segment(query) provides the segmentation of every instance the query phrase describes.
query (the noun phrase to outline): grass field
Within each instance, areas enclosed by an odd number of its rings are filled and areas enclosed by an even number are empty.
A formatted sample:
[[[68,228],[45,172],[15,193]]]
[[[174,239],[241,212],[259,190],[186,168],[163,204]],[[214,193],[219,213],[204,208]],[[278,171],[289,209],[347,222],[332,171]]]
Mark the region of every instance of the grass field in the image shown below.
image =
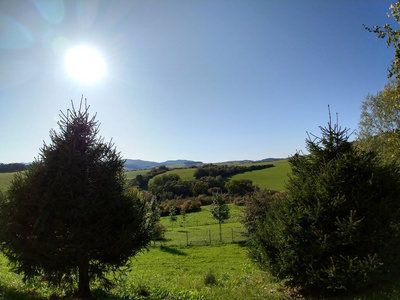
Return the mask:
[[[5,190],[8,186],[11,181],[16,173],[0,173],[0,190]]]
[[[199,244],[188,246],[172,246],[167,242],[163,245],[155,247],[150,246],[148,251],[144,251],[132,258],[129,272],[119,281],[117,285],[108,291],[104,291],[103,287],[95,281],[92,285],[93,296],[97,299],[121,300],[126,299],[143,299],[150,300],[163,299],[199,300],[211,299],[222,300],[301,299],[305,298],[295,296],[285,287],[283,282],[277,282],[267,273],[262,271],[250,260],[246,247],[241,243],[231,243],[227,241],[223,243],[214,242],[210,245]],[[6,259],[0,253],[0,300],[20,300],[75,299],[71,297],[65,297],[62,291],[43,285],[23,285],[22,277],[11,272]],[[188,214],[187,223],[193,225],[182,228],[188,231],[205,229],[211,226],[219,227],[210,216],[209,207],[203,207],[202,212]],[[390,287],[385,290],[360,296],[351,296],[337,298],[345,300],[385,300],[400,299],[399,287]],[[243,208],[231,206],[232,218],[225,223],[222,227],[236,226],[241,215]],[[161,222],[170,226],[168,217],[163,217]],[[170,233],[179,233],[176,226]],[[178,216],[178,223],[183,220]]]
[[[252,180],[253,184],[257,185],[261,188],[265,188],[273,190],[281,191],[285,190],[285,183],[288,179],[288,175],[290,172],[290,166],[288,160],[283,160],[279,161],[274,161],[273,163],[274,167],[261,170],[252,171],[239,174],[233,176],[230,178],[234,180],[243,179],[248,179]]]
[[[168,230],[165,234],[166,241],[156,243],[159,245],[174,246],[184,246],[194,244],[208,245],[213,244],[220,244],[220,238],[219,225],[216,220],[212,218],[210,211],[210,206],[202,206],[202,210],[200,212],[187,214],[185,222],[180,214],[177,217],[177,221],[172,224],[169,217],[162,217],[161,222]],[[243,213],[244,207],[240,207],[230,204],[230,218],[222,224],[222,242],[227,243],[240,242],[245,240],[243,233],[245,230],[241,220]]]

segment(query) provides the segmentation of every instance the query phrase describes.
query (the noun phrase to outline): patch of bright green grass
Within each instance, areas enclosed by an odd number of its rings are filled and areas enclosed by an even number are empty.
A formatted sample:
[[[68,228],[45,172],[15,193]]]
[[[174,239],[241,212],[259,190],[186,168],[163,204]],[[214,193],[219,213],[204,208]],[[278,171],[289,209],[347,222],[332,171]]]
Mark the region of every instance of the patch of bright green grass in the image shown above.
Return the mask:
[[[257,185],[261,188],[264,188],[273,190],[282,191],[286,189],[285,184],[288,179],[288,175],[290,172],[290,166],[288,160],[283,160],[279,161],[270,162],[274,165],[274,167],[261,170],[252,171],[239,174],[232,176],[231,180],[247,179],[252,180],[253,184]]]
[[[244,208],[229,204],[230,210],[230,218],[223,223],[221,227],[221,235],[220,237],[219,225],[218,221],[212,217],[210,210],[211,206],[202,206],[202,210],[199,212],[186,214],[186,220],[184,220],[182,215],[177,215],[177,221],[172,223],[169,216],[161,218],[160,222],[167,228],[167,232],[165,234],[165,241],[157,242],[158,245],[177,246],[215,244],[219,244],[222,238],[222,243],[232,243],[245,241],[245,237],[244,234],[245,230],[244,226],[241,222]]]
[[[143,175],[149,172],[149,170],[138,170],[134,171],[131,171],[125,172],[125,175],[127,180],[131,180],[135,178],[136,178],[137,175]]]
[[[175,295],[180,293],[195,296],[188,299],[283,299],[284,295],[282,287],[279,283],[274,283],[267,274],[257,269],[248,257],[246,248],[236,244],[214,246],[174,248],[170,247],[153,248],[147,253],[139,254],[132,262],[131,275],[126,278],[125,284],[133,289],[138,286],[150,293],[156,287],[160,290],[172,291]],[[205,276],[211,272],[215,278],[211,283],[205,280]]]
[[[14,175],[17,173],[15,172],[13,173],[0,173],[0,190],[4,191],[5,190],[6,190],[14,177]]]
[[[176,169],[168,171],[164,173],[158,175],[151,179],[150,178],[149,184],[153,181],[155,177],[160,176],[162,176],[166,174],[177,174],[182,180],[186,181],[195,180],[194,173],[196,170],[196,168],[186,168],[182,169]]]

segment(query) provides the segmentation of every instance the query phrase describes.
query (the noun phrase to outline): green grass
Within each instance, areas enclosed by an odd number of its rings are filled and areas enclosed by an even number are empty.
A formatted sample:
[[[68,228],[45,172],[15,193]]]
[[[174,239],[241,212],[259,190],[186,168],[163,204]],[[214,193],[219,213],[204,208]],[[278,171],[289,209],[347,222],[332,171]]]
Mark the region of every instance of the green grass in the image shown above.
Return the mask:
[[[12,173],[0,173],[0,190],[2,190],[4,191],[9,185],[11,181],[16,173],[16,172]]]
[[[253,184],[258,185],[260,188],[264,188],[274,190],[281,191],[285,190],[285,183],[288,179],[288,175],[290,172],[290,166],[288,160],[282,160],[280,161],[275,161],[271,163],[275,166],[274,167],[261,170],[252,171],[239,174],[232,176],[230,180],[248,179],[253,181]]]
[[[136,178],[137,175],[143,175],[149,172],[150,170],[146,169],[148,170],[141,170],[131,171],[125,172],[125,173],[127,180],[131,180],[135,178]]]
[[[125,299],[180,299],[184,300],[211,299],[223,300],[238,299],[300,299],[290,295],[283,283],[275,281],[268,273],[262,271],[249,259],[246,247],[240,243],[225,243],[212,242],[212,245],[172,246],[167,242],[160,247],[150,247],[148,251],[144,251],[132,258],[129,271],[115,287],[105,292],[100,284],[95,282],[92,285],[93,294],[98,299],[120,300]],[[11,272],[6,259],[0,254],[0,300],[45,300],[51,297],[57,299],[52,294],[68,299],[74,299],[70,297],[65,297],[62,291],[51,288],[45,285],[27,286],[23,284],[22,277]],[[184,230],[205,230],[218,225],[210,216],[209,207],[205,206],[201,212],[188,214],[188,220],[197,224],[170,231],[177,234]],[[339,298],[346,300],[385,300],[400,299],[399,287],[389,287],[385,290],[376,292],[370,292],[363,296],[350,296]],[[223,228],[237,225],[243,208],[230,205],[232,214],[232,218],[223,224]],[[160,221],[169,226],[168,217],[164,217]],[[180,215],[177,223],[182,220]]]
[[[150,251],[142,252],[132,259],[130,271],[115,288],[97,298],[100,299],[217,299],[284,299],[284,291],[282,284],[274,282],[268,274],[259,270],[250,260],[247,255],[247,250],[239,244],[227,244],[218,246],[174,247],[168,247],[150,248]],[[21,277],[11,273],[6,264],[6,259],[0,256],[0,299],[20,300],[24,299],[47,299],[53,293],[57,294],[61,292],[44,286],[32,288],[23,285]],[[214,285],[208,285],[205,281],[205,276],[211,273],[215,276]],[[102,288],[95,283],[91,287],[96,295],[96,288]],[[143,297],[133,297],[139,294]]]
[[[172,224],[169,217],[162,217],[160,221],[168,230],[165,234],[166,241],[157,242],[158,245],[177,246],[183,246],[199,243],[193,241],[206,241],[199,244],[220,244],[219,222],[213,218],[210,212],[210,206],[202,206],[202,211],[195,213],[190,213],[186,215],[186,219],[185,223],[181,215],[177,215],[177,221]],[[241,218],[243,214],[244,207],[238,207],[230,204],[230,218],[222,224],[222,242],[225,243],[240,242],[245,240],[243,233],[246,230],[241,222]]]
[[[196,169],[194,168],[185,168],[183,169],[176,169],[168,171],[164,173],[158,175],[149,180],[149,184],[153,181],[155,177],[160,176],[162,176],[166,174],[177,174],[182,180],[186,181],[195,180],[194,173]]]

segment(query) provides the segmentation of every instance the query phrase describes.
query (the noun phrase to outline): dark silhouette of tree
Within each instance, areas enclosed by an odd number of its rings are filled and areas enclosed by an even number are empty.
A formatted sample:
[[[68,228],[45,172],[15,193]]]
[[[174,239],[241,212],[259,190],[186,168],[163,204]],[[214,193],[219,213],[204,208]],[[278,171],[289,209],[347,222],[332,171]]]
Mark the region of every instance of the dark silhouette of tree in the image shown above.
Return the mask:
[[[287,185],[288,193],[284,198],[265,202],[266,208],[261,210],[257,216],[246,222],[250,236],[250,252],[253,259],[261,266],[280,279],[287,279],[288,284],[316,294],[324,294],[364,290],[386,280],[393,281],[398,280],[400,264],[400,243],[399,239],[400,229],[400,200],[399,172],[394,165],[382,165],[375,153],[362,151],[349,141],[349,130],[332,124],[330,120],[327,127],[321,127],[321,137],[310,135],[306,141],[309,155],[297,154],[290,158],[292,174]]]
[[[139,252],[150,242],[156,217],[151,213],[154,205],[144,199],[137,190],[127,190],[124,172],[124,161],[112,143],[104,143],[103,138],[99,137],[99,123],[95,120],[96,116],[90,117],[87,104],[82,101],[78,111],[74,107],[65,114],[61,112],[58,132],[50,130],[51,143],[40,148],[40,155],[27,171],[16,175],[5,195],[5,200],[1,201],[0,214],[0,247],[13,266],[16,272],[24,275],[24,280],[39,279],[57,285],[73,284],[78,281],[77,297],[90,298],[90,280],[95,279],[108,283],[112,282],[104,276],[111,271],[120,271],[122,266],[126,266],[130,258]]]

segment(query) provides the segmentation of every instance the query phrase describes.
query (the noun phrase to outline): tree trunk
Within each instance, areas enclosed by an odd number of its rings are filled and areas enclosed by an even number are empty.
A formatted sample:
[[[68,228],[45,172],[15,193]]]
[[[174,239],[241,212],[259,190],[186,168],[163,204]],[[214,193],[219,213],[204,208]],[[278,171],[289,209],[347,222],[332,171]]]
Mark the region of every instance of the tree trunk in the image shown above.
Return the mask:
[[[220,242],[222,242],[222,235],[221,222],[219,222],[220,236]]]
[[[81,299],[90,299],[91,295],[90,287],[89,282],[89,263],[87,262],[83,262],[79,267],[79,279],[77,296]]]

